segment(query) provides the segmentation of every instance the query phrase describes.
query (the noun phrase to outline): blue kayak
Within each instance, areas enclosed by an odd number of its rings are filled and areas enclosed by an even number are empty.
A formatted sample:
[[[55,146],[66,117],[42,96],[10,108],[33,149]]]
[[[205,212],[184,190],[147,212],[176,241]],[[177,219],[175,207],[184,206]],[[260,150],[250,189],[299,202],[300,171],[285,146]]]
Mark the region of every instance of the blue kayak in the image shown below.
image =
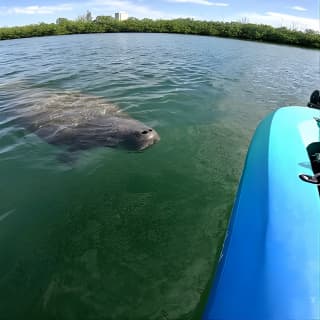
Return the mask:
[[[284,107],[273,112],[260,123],[251,142],[231,217],[225,241],[203,319],[222,320],[312,320],[320,319],[320,208],[319,185],[308,182],[308,177],[316,177],[320,171],[320,118],[320,110],[303,107]],[[301,174],[307,179],[301,179]]]

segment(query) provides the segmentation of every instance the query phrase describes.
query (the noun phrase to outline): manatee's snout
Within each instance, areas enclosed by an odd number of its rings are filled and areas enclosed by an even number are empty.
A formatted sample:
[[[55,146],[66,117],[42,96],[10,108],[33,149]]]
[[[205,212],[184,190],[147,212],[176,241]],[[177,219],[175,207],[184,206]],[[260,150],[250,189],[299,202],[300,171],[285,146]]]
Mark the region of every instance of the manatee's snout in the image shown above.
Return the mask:
[[[144,128],[140,133],[140,145],[138,149],[141,150],[145,149],[154,144],[160,140],[160,136],[159,135],[154,129],[150,128]]]
[[[115,129],[113,134],[115,139],[119,139],[121,145],[126,148],[132,150],[140,151],[146,149],[160,140],[159,134],[152,128],[144,124],[137,120],[126,118],[117,118],[115,117],[111,119]]]

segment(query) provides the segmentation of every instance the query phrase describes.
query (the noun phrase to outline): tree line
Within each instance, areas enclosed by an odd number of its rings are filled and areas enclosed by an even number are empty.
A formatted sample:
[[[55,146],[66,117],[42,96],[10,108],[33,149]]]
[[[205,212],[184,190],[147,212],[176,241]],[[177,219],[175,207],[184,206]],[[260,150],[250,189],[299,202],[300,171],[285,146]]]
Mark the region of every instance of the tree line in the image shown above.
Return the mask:
[[[285,27],[275,28],[268,25],[261,25],[244,22],[225,22],[201,21],[190,19],[158,20],[129,18],[127,21],[118,21],[110,16],[97,16],[94,20],[89,11],[84,15],[79,17],[75,20],[71,20],[64,18],[58,18],[55,23],[42,23],[23,26],[9,27],[4,27],[0,28],[0,40],[3,40],[42,36],[93,33],[130,32],[159,33],[166,33],[187,34],[213,36],[258,41],[320,49],[320,33],[312,30],[300,31],[289,29]]]

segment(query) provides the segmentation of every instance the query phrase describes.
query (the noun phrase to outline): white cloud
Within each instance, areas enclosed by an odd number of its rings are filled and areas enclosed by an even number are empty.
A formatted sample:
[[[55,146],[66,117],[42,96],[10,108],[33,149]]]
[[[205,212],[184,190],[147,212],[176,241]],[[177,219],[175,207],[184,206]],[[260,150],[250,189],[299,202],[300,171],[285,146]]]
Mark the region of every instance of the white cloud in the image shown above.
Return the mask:
[[[59,4],[61,5],[51,6],[41,6],[37,5],[21,7],[2,7],[1,13],[2,15],[11,14],[25,14],[29,15],[40,14],[52,14],[58,12],[67,11],[71,11],[72,9],[72,5],[70,4]]]
[[[101,13],[108,14],[106,13],[113,14],[114,12],[123,11],[128,12],[130,17],[142,18],[161,19],[161,18],[165,19],[169,19],[183,17],[187,17],[183,15],[178,15],[174,13],[164,12],[159,10],[155,10],[147,6],[133,3],[133,2],[125,0],[126,1],[118,0],[93,0],[86,3],[85,4],[87,7],[92,8],[94,7],[94,14]]]
[[[181,3],[185,3],[196,4],[209,6],[226,7],[230,5],[227,3],[217,2],[213,2],[206,0],[167,0],[170,2]]]
[[[275,27],[279,27],[283,26],[289,28],[293,28],[299,30],[311,29],[316,31],[320,31],[319,23],[318,19],[307,18],[291,15],[274,12],[266,12],[265,14],[251,13],[242,13],[241,15],[237,15],[237,17],[233,17],[233,20],[240,20],[244,18],[248,20],[251,23],[264,24],[271,25]]]
[[[116,0],[90,0],[85,2],[73,2],[57,5],[49,6],[35,5],[22,7],[0,7],[0,15],[41,15],[52,14],[65,11],[73,12],[76,14],[80,12],[93,9],[93,13],[98,14],[112,14],[118,11],[124,11],[128,12],[130,16],[140,18],[144,18],[146,17],[155,19],[164,18],[176,18],[177,15],[167,13],[152,9],[148,7],[125,0],[126,1]]]
[[[146,6],[135,4],[129,1],[113,0],[93,0],[84,4],[88,7],[94,7],[97,12],[113,13],[119,11],[123,11],[128,12],[130,17],[144,18],[148,17],[153,18],[159,18],[165,16],[166,14],[160,11],[152,9]]]
[[[299,6],[292,6],[294,7],[290,7],[290,9],[298,11],[307,11],[307,9],[303,7]]]

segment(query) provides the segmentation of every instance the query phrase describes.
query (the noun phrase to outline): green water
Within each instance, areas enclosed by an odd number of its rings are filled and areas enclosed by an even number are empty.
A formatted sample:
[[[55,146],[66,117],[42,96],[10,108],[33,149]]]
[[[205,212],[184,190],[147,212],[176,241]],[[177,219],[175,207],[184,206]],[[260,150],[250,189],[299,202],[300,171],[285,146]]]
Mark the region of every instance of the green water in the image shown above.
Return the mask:
[[[282,105],[305,105],[311,92],[319,83],[319,51],[231,40],[192,36],[143,34],[105,34],[37,38],[0,42],[0,297],[0,319],[195,319],[201,314],[225,232],[249,142],[254,129],[264,115]],[[117,105],[133,117],[154,127],[162,137],[160,142],[144,152],[128,152],[124,150],[102,148],[81,152],[74,164],[59,161],[60,148],[48,144],[35,135],[16,125],[1,111],[12,110],[25,102],[16,98],[21,81],[31,88],[67,91],[74,90],[101,97]]]

